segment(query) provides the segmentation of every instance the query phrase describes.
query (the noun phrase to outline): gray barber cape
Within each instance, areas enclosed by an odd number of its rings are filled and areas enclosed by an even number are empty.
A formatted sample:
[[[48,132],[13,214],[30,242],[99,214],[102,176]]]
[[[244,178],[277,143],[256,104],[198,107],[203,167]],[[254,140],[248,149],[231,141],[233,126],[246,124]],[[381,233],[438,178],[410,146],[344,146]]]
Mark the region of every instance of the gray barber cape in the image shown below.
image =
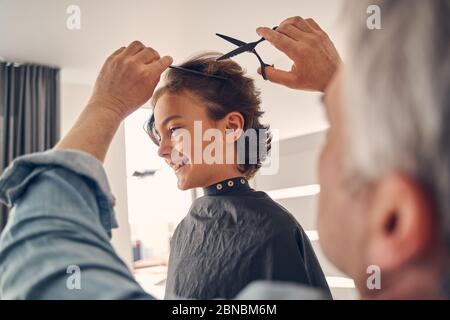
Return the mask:
[[[300,225],[287,210],[272,200],[266,193],[255,191],[244,178],[235,178],[218,183],[204,189],[205,195],[195,200],[186,216],[177,227],[171,240],[171,248],[166,289],[166,298],[209,299],[220,298],[229,299],[234,297],[251,282],[258,280],[280,281],[301,284],[323,290],[325,296],[332,298],[325,277],[308,238]]]

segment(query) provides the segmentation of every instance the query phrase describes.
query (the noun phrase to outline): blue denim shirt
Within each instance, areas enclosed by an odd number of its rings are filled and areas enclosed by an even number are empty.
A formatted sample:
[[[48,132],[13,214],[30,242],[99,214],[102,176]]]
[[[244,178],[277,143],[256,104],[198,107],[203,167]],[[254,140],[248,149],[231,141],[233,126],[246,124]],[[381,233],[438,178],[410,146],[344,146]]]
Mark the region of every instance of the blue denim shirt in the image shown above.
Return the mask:
[[[91,155],[79,151],[69,150],[52,150],[44,152],[28,155],[16,159],[4,173],[0,179],[0,200],[12,207],[7,225],[2,233],[0,240],[0,299],[152,299],[137,282],[126,265],[118,256],[110,243],[111,229],[117,227],[114,211],[114,198],[111,192],[105,172],[101,163]],[[294,299],[318,299],[323,298],[320,292],[299,286],[290,286],[261,283],[257,283],[247,288],[238,298],[245,299],[271,298]]]

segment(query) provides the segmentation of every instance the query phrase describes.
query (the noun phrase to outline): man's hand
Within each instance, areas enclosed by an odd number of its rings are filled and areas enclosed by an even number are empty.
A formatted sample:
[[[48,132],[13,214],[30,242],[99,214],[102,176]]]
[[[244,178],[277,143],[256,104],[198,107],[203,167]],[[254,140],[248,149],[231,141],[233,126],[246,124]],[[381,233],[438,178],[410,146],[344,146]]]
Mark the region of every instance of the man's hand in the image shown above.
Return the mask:
[[[55,149],[71,149],[83,151],[91,154],[101,161],[105,159],[106,154],[113,137],[122,121],[128,115],[137,109],[150,99],[163,71],[167,69],[172,62],[172,57],[161,57],[154,49],[145,46],[136,40],[127,47],[120,48],[107,59],[97,79],[91,99],[68,134],[56,145]]]
[[[108,108],[116,112],[122,118],[127,116],[148,101],[151,97],[162,73],[166,70],[173,61],[171,57],[167,56],[161,58],[158,52],[149,47],[145,47],[140,41],[134,41],[127,47],[120,48],[109,57],[104,64],[97,79],[92,97],[89,104],[95,103],[100,106]]]
[[[291,17],[282,22],[276,30],[265,27],[258,28],[257,33],[271,43],[278,49],[283,52],[293,61],[293,65],[290,71],[285,71],[269,67],[266,68],[267,79],[275,83],[281,84],[294,89],[310,90],[323,92],[327,86],[341,61],[338,53],[328,36],[313,19],[303,19],[299,17]]]

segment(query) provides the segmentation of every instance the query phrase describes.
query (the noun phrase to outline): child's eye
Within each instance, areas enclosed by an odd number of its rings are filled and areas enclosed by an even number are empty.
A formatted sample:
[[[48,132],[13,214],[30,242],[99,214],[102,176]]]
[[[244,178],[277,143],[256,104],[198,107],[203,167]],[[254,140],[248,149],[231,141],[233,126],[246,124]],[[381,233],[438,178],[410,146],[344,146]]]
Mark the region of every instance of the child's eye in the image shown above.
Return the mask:
[[[180,129],[180,127],[176,127],[169,129],[169,130],[172,137],[176,132],[176,131]]]
[[[157,144],[158,146],[161,141],[161,138],[159,134],[156,130],[153,129],[150,136],[154,143],[155,143]]]

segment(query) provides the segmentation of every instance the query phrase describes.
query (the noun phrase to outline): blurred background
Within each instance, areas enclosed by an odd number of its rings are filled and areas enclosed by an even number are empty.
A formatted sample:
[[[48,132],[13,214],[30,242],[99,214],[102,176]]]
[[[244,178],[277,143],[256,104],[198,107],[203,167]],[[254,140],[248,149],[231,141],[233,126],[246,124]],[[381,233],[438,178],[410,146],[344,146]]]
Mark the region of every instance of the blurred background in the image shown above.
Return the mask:
[[[4,78],[30,73],[40,81],[42,70],[53,70],[41,81],[49,85],[44,100],[35,95],[36,104],[31,104],[33,112],[22,112],[18,118],[2,109],[0,130],[1,146],[4,157],[1,164],[4,168],[10,159],[22,153],[38,151],[53,143],[70,128],[89,98],[95,79],[104,60],[116,49],[138,39],[163,54],[170,54],[178,64],[196,54],[206,51],[228,52],[233,48],[230,44],[215,36],[216,32],[226,34],[248,42],[259,39],[254,29],[260,26],[275,26],[288,17],[297,15],[314,18],[330,36],[345,61],[340,17],[344,9],[343,0],[280,0],[273,2],[251,0],[226,2],[213,0],[78,0],[0,0],[0,62]],[[142,128],[151,113],[147,105],[128,118],[118,131],[104,165],[117,201],[116,210],[120,227],[113,234],[113,243],[120,255],[134,271],[137,279],[147,290],[158,297],[163,297],[170,238],[179,221],[187,214],[192,200],[201,195],[201,190],[181,191],[177,189],[175,175],[156,154],[156,149]],[[353,282],[331,265],[322,254],[316,229],[316,201],[321,188],[317,185],[316,160],[328,125],[317,94],[300,92],[265,82],[256,72],[258,64],[254,56],[244,54],[235,58],[256,81],[256,85],[261,89],[265,122],[278,132],[280,166],[277,174],[268,176],[258,175],[251,183],[255,188],[265,191],[294,214],[308,234],[324,270],[335,299],[356,299],[357,295]],[[266,42],[257,48],[264,61],[286,69],[290,68],[290,61]],[[30,117],[41,118],[34,126],[35,130],[19,135],[13,133],[25,125]],[[28,143],[28,135],[37,138]],[[3,211],[2,225],[7,218]],[[36,67],[37,73],[30,72]]]

